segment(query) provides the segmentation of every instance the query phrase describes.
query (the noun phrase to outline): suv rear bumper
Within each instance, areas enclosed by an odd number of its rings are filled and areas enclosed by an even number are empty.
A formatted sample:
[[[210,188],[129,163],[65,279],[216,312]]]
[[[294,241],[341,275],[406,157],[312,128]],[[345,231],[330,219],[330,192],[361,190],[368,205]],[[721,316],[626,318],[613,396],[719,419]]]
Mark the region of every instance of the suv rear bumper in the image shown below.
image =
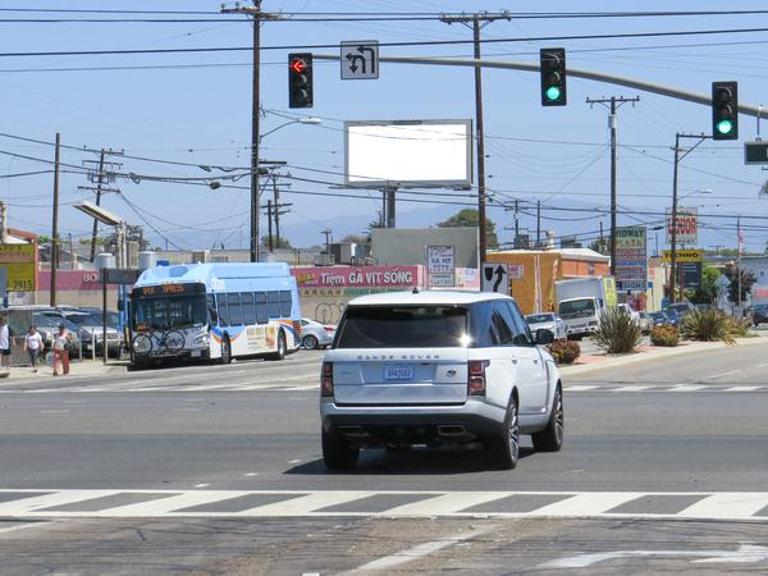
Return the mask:
[[[444,443],[466,443],[497,434],[503,430],[506,409],[476,400],[468,400],[465,404],[440,406],[430,405],[406,406],[340,406],[330,401],[322,401],[321,406],[322,427],[328,432],[336,431],[352,442],[364,446],[387,444]]]

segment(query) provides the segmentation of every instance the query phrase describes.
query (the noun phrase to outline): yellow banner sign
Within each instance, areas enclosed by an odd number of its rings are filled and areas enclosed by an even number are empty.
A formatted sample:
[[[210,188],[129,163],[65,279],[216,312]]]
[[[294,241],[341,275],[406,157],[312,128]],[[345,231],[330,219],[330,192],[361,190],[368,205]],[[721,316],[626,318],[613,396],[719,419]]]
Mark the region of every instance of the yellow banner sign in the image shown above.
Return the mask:
[[[700,249],[678,249],[676,252],[676,256],[677,262],[700,262],[703,260],[704,250]],[[665,262],[671,262],[671,250],[663,250],[663,258]]]
[[[36,277],[35,256],[36,244],[6,244],[0,245],[0,266],[7,268],[7,291],[14,292],[34,291],[36,288]]]

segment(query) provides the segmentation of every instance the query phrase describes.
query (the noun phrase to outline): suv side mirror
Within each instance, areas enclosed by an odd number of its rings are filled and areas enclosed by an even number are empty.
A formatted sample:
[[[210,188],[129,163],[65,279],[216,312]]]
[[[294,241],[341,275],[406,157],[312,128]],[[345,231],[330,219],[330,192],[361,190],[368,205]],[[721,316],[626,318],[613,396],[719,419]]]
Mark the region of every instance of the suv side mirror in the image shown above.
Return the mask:
[[[536,330],[535,338],[536,344],[545,345],[553,343],[555,339],[554,333],[550,330],[544,328]]]

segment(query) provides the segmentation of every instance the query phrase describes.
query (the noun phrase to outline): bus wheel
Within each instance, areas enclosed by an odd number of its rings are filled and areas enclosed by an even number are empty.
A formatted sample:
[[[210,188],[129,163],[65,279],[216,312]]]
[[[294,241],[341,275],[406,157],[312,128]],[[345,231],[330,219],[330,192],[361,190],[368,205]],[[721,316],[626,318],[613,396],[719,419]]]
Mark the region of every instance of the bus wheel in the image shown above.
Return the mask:
[[[277,347],[277,351],[269,356],[269,360],[281,360],[285,358],[286,354],[287,347],[285,334],[281,329],[278,334]]]
[[[231,345],[228,335],[223,335],[221,342],[221,353],[220,364],[230,364],[232,360]]]

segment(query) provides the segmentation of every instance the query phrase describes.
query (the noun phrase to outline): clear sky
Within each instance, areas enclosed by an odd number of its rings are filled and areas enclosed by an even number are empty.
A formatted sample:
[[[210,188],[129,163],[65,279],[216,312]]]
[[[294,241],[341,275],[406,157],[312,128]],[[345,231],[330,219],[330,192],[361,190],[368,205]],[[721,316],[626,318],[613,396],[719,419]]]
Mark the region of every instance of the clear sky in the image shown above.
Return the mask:
[[[217,15],[221,3],[207,0],[77,1],[77,9],[196,10],[213,12],[179,17],[214,21],[173,23],[8,23],[10,18],[119,18],[123,15],[0,12],[0,169],[0,177],[51,168],[35,159],[53,159],[52,146],[6,137],[12,135],[52,142],[58,130],[65,146],[124,150],[127,155],[189,163],[191,167],[123,158],[121,172],[165,178],[204,178],[224,172],[199,170],[197,164],[247,168],[249,160],[251,89],[250,54],[243,50],[218,53],[11,57],[8,52],[251,46],[249,23]],[[661,213],[670,205],[674,132],[709,132],[711,115],[708,107],[570,77],[567,108],[541,108],[538,74],[487,69],[484,82],[488,186],[496,203],[522,202],[521,227],[535,229],[532,202],[543,201],[543,228],[592,240],[609,216],[581,210],[610,205],[607,110],[585,104],[586,97],[641,96],[639,104],[619,111],[619,203],[623,209],[658,213],[620,216],[619,224],[661,224]],[[303,113],[322,118],[320,126],[293,124],[277,130],[262,141],[262,158],[287,161],[285,172],[312,182],[294,179],[282,199],[293,204],[282,229],[295,246],[319,244],[323,228],[331,227],[335,238],[363,231],[380,210],[379,193],[330,189],[344,180],[343,120],[474,118],[472,70],[384,63],[377,81],[341,81],[338,62],[315,62],[315,107],[309,111],[288,109],[286,49],[274,48],[370,39],[386,42],[472,39],[470,29],[437,21],[383,22],[293,22],[286,20],[263,25],[262,86],[264,133]],[[623,39],[536,41],[536,37],[548,36],[768,27],[768,15],[592,19],[517,19],[489,24],[482,37],[518,40],[482,45],[487,57],[537,63],[541,46],[565,46],[569,66],[638,78],[707,94],[713,80],[738,80],[740,101],[756,105],[766,101],[768,46],[765,33]],[[123,195],[107,195],[104,205],[145,228],[154,245],[192,248],[248,246],[248,178],[239,179],[236,189],[134,179],[113,182]],[[701,245],[736,247],[736,214],[767,218],[743,221],[747,249],[763,252],[768,236],[768,198],[757,199],[765,178],[759,166],[743,166],[742,143],[755,137],[755,119],[741,116],[739,142],[706,142],[682,162],[680,177],[681,206],[696,206],[703,214]],[[387,0],[264,0],[263,9],[274,12],[444,12],[510,9],[517,13],[538,11],[727,10],[768,8],[760,1],[567,1],[503,3]],[[0,178],[0,198],[8,203],[10,225],[43,233],[50,232],[52,174]],[[91,197],[85,176],[73,167],[98,156],[80,149],[64,148],[61,160],[70,167],[62,176],[61,231],[76,238],[88,236],[91,222],[70,204]],[[399,205],[399,226],[431,226],[450,215],[473,197],[408,194]],[[470,43],[445,46],[381,47],[381,55],[472,55]],[[511,241],[512,214],[492,202],[488,215],[497,222],[502,241]],[[73,2],[38,1],[34,8],[73,8]],[[1,9],[29,7],[30,3],[2,1]],[[322,196],[328,192],[348,194],[355,198]],[[328,47],[315,53],[338,53]]]

